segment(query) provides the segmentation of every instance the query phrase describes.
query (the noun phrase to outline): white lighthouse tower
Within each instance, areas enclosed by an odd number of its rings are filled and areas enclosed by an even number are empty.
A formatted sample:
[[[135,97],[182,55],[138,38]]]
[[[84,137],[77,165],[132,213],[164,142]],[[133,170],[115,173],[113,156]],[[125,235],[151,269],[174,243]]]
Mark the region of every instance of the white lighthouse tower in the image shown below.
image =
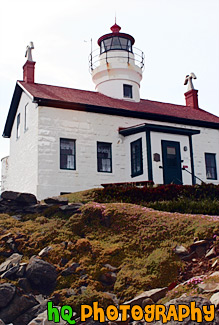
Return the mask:
[[[144,53],[141,51],[133,47],[135,40],[130,34],[120,33],[121,27],[115,23],[111,28],[112,33],[106,34],[99,38],[98,43],[100,49],[97,50],[100,52],[95,55],[95,51],[90,54],[90,70],[91,68],[92,79],[96,86],[96,90],[101,93],[110,97],[126,100],[138,102],[140,101],[140,82],[142,78],[142,74],[144,65]]]

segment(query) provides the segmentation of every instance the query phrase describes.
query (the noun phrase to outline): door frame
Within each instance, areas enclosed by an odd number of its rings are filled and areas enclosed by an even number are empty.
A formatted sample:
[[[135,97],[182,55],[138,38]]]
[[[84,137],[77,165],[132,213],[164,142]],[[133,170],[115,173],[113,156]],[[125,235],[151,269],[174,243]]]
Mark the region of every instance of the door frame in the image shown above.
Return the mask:
[[[165,150],[165,147],[169,146],[168,145],[172,146],[176,148],[177,168],[178,168],[179,175],[180,177],[176,179],[183,185],[182,173],[181,160],[181,156],[180,143],[179,141],[165,140],[161,140],[162,153],[163,171],[163,184],[171,184],[166,181],[167,177],[167,165],[165,168],[165,162],[166,158],[165,157],[167,153]]]

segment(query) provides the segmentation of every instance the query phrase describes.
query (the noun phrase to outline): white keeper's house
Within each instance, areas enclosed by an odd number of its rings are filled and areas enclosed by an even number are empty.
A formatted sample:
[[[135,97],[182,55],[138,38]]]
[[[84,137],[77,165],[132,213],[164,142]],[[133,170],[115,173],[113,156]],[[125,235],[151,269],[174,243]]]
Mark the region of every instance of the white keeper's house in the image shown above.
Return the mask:
[[[145,57],[141,51],[137,53],[133,46],[135,41],[131,35],[120,32],[120,27],[116,24],[111,27],[112,32],[98,38],[99,52],[96,57],[92,52],[90,63],[92,78],[96,88],[95,92],[35,83],[34,76],[35,63],[32,59],[32,43],[27,48],[27,60],[23,68],[23,81],[17,81],[4,130],[3,137],[10,138],[10,156],[2,158],[2,191],[9,190],[33,193],[40,199],[51,196],[93,188],[110,183],[152,181],[156,184],[194,184],[203,182],[218,184],[219,170],[219,118],[198,107],[198,91],[194,89],[192,79],[196,76],[192,73],[186,77],[185,82],[189,87],[185,95],[185,106],[140,99],[140,85]]]

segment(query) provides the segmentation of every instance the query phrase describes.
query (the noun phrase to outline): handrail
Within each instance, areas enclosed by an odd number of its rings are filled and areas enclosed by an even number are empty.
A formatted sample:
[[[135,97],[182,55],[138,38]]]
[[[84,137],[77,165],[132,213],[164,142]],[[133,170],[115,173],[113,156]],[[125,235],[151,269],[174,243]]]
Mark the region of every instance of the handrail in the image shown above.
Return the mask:
[[[113,55],[113,51],[119,51],[119,49],[112,50],[100,54],[99,49],[96,49],[90,53],[89,58],[89,70],[91,74],[93,70],[100,65],[100,62],[104,60],[107,64],[109,59],[122,58],[128,59],[127,60],[128,65],[132,60],[134,64],[135,64],[142,69],[144,68],[144,63],[145,57],[144,53],[140,49],[133,47],[133,51],[134,52],[122,51],[128,55],[121,56],[120,54],[119,56]],[[101,57],[99,56],[105,53],[106,55],[107,56],[100,58]],[[131,52],[134,56],[133,58],[129,57]]]
[[[189,174],[193,176],[197,179],[201,181],[201,182],[205,184],[205,182],[201,179],[195,175],[193,175],[190,171],[183,167],[182,170],[184,170],[189,173]]]

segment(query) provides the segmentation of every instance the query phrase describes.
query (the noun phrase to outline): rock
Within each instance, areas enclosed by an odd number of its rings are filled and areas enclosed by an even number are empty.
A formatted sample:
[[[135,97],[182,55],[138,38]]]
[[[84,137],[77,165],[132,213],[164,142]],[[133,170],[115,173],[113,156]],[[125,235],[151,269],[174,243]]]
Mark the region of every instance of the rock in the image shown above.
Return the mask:
[[[108,269],[109,271],[114,272],[118,271],[119,270],[115,267],[114,267],[109,264],[105,264],[104,267]]]
[[[146,305],[151,305],[155,304],[153,300],[151,298],[147,298],[142,301],[142,305],[141,305],[143,309],[144,309]]]
[[[116,295],[108,292],[104,292],[105,295],[108,296],[113,302],[115,306],[116,304],[116,307],[119,303],[119,300]]]
[[[24,205],[32,205],[37,203],[37,199],[36,199],[35,195],[28,193],[19,193],[19,194],[15,200],[20,203]]]
[[[26,270],[27,263],[21,263],[19,268],[17,272],[16,273],[16,277],[21,278],[23,277]]]
[[[0,285],[0,309],[3,308],[9,304],[9,303],[12,299],[15,293],[16,289],[16,288],[13,284],[7,283],[5,283]]]
[[[68,289],[67,289],[66,293],[66,297],[68,297],[76,295],[76,291],[75,293],[74,289],[70,288]]]
[[[211,267],[214,268],[218,265],[218,260],[216,259],[212,265]]]
[[[206,246],[199,246],[195,248],[195,251],[199,258],[204,256],[206,253]]]
[[[173,250],[175,254],[180,255],[188,255],[189,253],[189,252],[185,247],[181,245],[177,245],[174,249],[175,250]]]
[[[207,246],[208,245],[208,241],[206,240],[199,240],[197,241],[196,241],[189,247],[194,248],[200,246]]]
[[[40,292],[40,293],[45,294],[50,294],[54,289],[56,284],[57,274],[56,268],[54,266],[47,262],[39,259],[35,257],[32,257],[26,269],[26,276],[27,278],[30,282],[32,287]]]
[[[117,277],[116,273],[112,272],[108,272],[104,274],[103,273],[100,277],[100,280],[103,284],[108,285],[113,285],[116,281]]]
[[[67,205],[68,203],[68,199],[65,197],[53,196],[55,197],[52,197],[44,199],[44,201],[46,204],[59,205]]]
[[[78,263],[74,263],[72,264],[67,268],[61,272],[62,277],[63,276],[67,276],[72,274],[75,273],[76,269],[81,265]]]
[[[26,213],[40,213],[47,209],[49,206],[50,205],[42,204],[36,204],[28,206],[27,206],[23,208],[23,212]]]
[[[12,201],[16,200],[19,194],[20,194],[19,192],[9,191],[3,191],[5,192],[1,193],[1,197],[6,200],[12,200]]]
[[[215,247],[212,247],[207,253],[205,256],[207,258],[212,258],[216,256],[217,256],[216,249]]]
[[[192,260],[192,259],[195,255],[196,254],[194,250],[191,254],[183,256],[180,256],[181,260],[185,261],[189,261]]]
[[[214,293],[218,291],[219,291],[219,283],[199,283],[198,286],[201,291],[205,293]]]
[[[210,277],[214,277],[215,276],[219,277],[219,271],[216,271],[209,276]]]
[[[16,266],[13,266],[1,275],[1,278],[10,278],[10,276],[16,273],[19,269],[19,265],[14,265]]]
[[[23,220],[22,219],[22,215],[12,215],[11,217],[16,220],[19,221]]]
[[[27,310],[26,312],[22,314],[18,317],[16,319],[13,323],[13,325],[27,324],[33,319],[39,315],[41,313],[47,310],[47,303],[42,303],[44,304],[39,304]]]
[[[37,300],[31,295],[24,295],[20,292],[17,289],[16,291],[13,298],[8,305],[0,310],[0,319],[2,319],[5,323],[9,323],[11,322],[15,325],[26,325],[22,323],[16,323],[15,321],[20,315],[24,313],[29,309],[38,304]]]
[[[81,286],[79,290],[80,294],[82,294],[86,292],[87,288],[86,286]]]
[[[210,302],[215,305],[215,308],[218,308],[219,306],[219,292],[216,292],[218,293],[213,294],[210,299]]]
[[[43,257],[48,255],[49,251],[51,251],[53,248],[50,246],[48,246],[44,248],[39,252],[38,256]]]
[[[125,304],[129,304],[132,306],[138,304],[136,305],[141,305],[144,299],[148,298],[152,299],[155,303],[160,299],[164,297],[165,297],[166,293],[168,289],[169,288],[165,287],[163,288],[158,288],[143,292],[143,293],[137,296],[131,300],[124,303]]]
[[[5,262],[3,262],[0,266],[0,274],[4,273],[5,272],[11,268],[13,266],[17,264],[21,261],[22,257],[23,256],[17,253],[12,254],[9,258],[7,258]]]
[[[1,240],[7,241],[8,239],[12,237],[12,233],[8,233],[6,234],[1,236],[0,239]]]
[[[72,204],[64,205],[59,207],[59,210],[64,211],[73,212],[71,213],[75,212],[74,213],[78,212],[81,207],[83,204],[73,203]]]
[[[66,323],[66,321],[62,320],[61,316],[60,318],[60,322],[58,323],[56,323],[52,321],[48,321],[47,311],[45,311],[41,313],[35,318],[28,323],[28,325],[57,325],[57,324],[61,325],[65,325]],[[56,308],[60,310],[60,307],[56,307]]]
[[[28,279],[26,278],[20,278],[18,281],[18,286],[23,289],[26,293],[31,293],[32,291],[31,285]]]

